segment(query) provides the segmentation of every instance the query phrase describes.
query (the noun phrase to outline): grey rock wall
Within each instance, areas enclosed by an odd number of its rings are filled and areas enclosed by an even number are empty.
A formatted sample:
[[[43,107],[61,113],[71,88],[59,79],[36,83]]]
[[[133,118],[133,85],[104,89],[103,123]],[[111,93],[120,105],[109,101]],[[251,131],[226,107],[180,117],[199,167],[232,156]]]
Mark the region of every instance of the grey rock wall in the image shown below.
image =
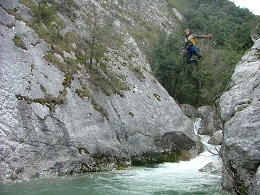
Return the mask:
[[[198,141],[194,134],[192,121],[185,116],[174,100],[149,72],[149,64],[134,39],[126,30],[125,26],[118,19],[114,24],[117,33],[123,36],[121,48],[113,47],[108,48],[101,62],[112,75],[117,73],[129,89],[108,95],[104,93],[100,86],[96,86],[90,78],[85,66],[80,62],[74,66],[78,67],[73,73],[69,72],[72,79],[68,79],[68,72],[44,58],[46,53],[50,53],[55,45],[51,45],[38,35],[36,31],[26,23],[32,19],[28,8],[17,1],[0,1],[0,122],[0,180],[11,179],[22,179],[36,177],[44,177],[94,171],[103,171],[130,166],[135,163],[139,164],[166,161],[177,161],[181,159],[188,159],[197,155]],[[66,23],[64,31],[75,30],[79,37],[90,32],[83,19],[88,1],[76,1],[82,10],[75,10],[78,17],[73,23],[62,12],[58,13]],[[63,51],[63,55],[54,52],[54,56],[62,62],[76,58],[75,48],[77,44],[71,43],[75,50],[71,51]],[[138,78],[131,69],[132,66],[140,69],[143,78]],[[93,5],[103,14],[107,12],[96,0]],[[23,45],[17,45],[14,40],[17,34],[22,41]],[[163,8],[161,2],[156,1],[160,6],[156,9]],[[24,18],[18,20],[16,13]],[[85,92],[79,96],[78,89]],[[97,63],[97,68],[101,69],[101,64]],[[166,18],[157,16],[162,20]]]
[[[214,133],[221,129],[221,124],[215,108],[211,106],[203,106],[198,108],[198,117],[202,119],[202,127],[200,128],[198,133],[202,135],[208,135],[213,136]]]
[[[220,100],[221,114],[222,119],[225,123],[223,135],[224,135],[224,140],[222,145],[223,173],[223,187],[229,190],[233,190],[237,193],[248,194],[259,194],[259,177],[255,177],[260,163],[260,101],[259,97],[260,91],[260,61],[259,57],[260,45],[260,38],[251,49],[251,50],[246,53],[236,67],[233,75],[230,89],[222,95]]]

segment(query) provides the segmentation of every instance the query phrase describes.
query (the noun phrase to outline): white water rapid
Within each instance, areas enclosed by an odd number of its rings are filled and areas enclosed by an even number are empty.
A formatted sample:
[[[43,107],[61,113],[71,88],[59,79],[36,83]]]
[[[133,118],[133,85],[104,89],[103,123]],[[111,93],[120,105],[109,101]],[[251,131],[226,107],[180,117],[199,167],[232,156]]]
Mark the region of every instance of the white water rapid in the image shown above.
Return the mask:
[[[220,186],[220,182],[221,176],[199,171],[204,166],[211,162],[218,162],[219,158],[218,155],[213,155],[218,153],[217,149],[207,144],[209,136],[200,136],[202,143],[206,146],[208,150],[206,150],[197,157],[188,161],[182,161],[178,163],[166,163],[144,167],[134,167],[130,169],[110,172],[106,173],[93,173],[82,175],[48,179],[39,179],[13,183],[7,183],[1,186],[0,187],[0,194],[6,194],[10,195],[15,194],[29,194],[36,195],[40,194],[57,195],[68,195],[72,194],[79,195],[147,195],[223,195],[227,193],[222,190]],[[201,125],[199,124],[194,124],[195,129]],[[194,123],[200,123],[199,119]],[[198,128],[193,130],[198,132]]]

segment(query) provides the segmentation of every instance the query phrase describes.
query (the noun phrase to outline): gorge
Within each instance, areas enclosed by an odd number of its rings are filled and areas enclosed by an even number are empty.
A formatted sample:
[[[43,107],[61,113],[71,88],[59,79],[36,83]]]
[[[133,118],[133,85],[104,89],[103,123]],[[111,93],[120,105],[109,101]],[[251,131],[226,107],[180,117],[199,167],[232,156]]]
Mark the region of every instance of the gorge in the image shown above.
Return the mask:
[[[193,120],[200,111],[192,118],[185,111],[168,93],[152,74],[150,65],[142,49],[148,46],[149,42],[138,43],[138,37],[143,36],[148,39],[153,36],[151,27],[162,30],[168,34],[173,33],[183,18],[176,9],[172,12],[177,16],[169,15],[166,2],[157,0],[132,1],[128,2],[118,0],[114,2],[102,0],[46,1],[26,0],[0,0],[0,113],[0,181],[71,175],[82,173],[117,170],[137,165],[143,165],[150,163],[176,162],[195,158],[202,150],[202,144],[194,132]],[[260,193],[259,176],[260,152],[260,107],[259,95],[260,61],[259,57],[260,43],[259,38],[254,45],[236,66],[229,89],[219,99],[222,129],[215,129],[211,135],[220,130],[223,136],[221,152],[223,162],[222,185],[226,190],[254,194]],[[204,114],[204,120],[212,115]],[[144,26],[151,30],[143,30]],[[205,129],[210,130],[209,125]]]

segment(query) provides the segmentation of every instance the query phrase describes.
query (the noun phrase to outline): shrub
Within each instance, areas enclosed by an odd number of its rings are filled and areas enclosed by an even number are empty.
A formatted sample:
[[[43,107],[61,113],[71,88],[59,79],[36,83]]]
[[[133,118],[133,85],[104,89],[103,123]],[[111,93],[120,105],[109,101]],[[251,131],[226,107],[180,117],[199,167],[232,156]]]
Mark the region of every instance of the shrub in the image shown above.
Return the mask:
[[[141,70],[142,70],[140,66],[136,66],[130,65],[129,67],[129,71],[130,69],[140,81],[141,80],[145,77],[144,76]]]
[[[56,9],[55,6],[48,3],[47,0],[43,0],[39,2],[38,7],[32,6],[31,6],[33,14],[34,18],[35,16],[35,21],[41,23],[41,22],[46,23],[51,22],[53,17],[56,13]]]
[[[27,50],[26,44],[24,43],[20,36],[16,33],[13,39],[14,42],[16,46],[17,46],[25,50]]]

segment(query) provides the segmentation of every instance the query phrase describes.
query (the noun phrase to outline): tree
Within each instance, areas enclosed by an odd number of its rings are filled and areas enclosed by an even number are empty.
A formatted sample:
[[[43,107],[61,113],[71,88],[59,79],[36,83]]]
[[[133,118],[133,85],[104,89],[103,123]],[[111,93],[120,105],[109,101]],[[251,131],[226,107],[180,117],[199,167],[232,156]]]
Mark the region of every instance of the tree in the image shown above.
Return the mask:
[[[197,66],[185,65],[179,55],[181,48],[182,37],[178,34],[182,31],[175,32],[175,35],[167,36],[164,34],[159,35],[158,39],[151,52],[149,59],[155,76],[161,84],[165,87],[169,94],[175,98],[179,103],[189,103],[194,106],[209,105],[213,105],[215,97],[222,93],[228,85],[235,66],[247,49],[252,46],[251,34],[255,37],[259,37],[259,23],[257,29],[256,27],[259,22],[259,17],[252,14],[249,10],[236,7],[234,3],[226,0],[196,0],[192,1],[186,0],[181,1],[167,0],[169,8],[176,6],[181,10],[186,20],[181,24],[180,29],[189,28],[196,34],[206,34],[211,33],[215,36],[213,41],[206,40],[196,41],[203,54],[203,58]]]

